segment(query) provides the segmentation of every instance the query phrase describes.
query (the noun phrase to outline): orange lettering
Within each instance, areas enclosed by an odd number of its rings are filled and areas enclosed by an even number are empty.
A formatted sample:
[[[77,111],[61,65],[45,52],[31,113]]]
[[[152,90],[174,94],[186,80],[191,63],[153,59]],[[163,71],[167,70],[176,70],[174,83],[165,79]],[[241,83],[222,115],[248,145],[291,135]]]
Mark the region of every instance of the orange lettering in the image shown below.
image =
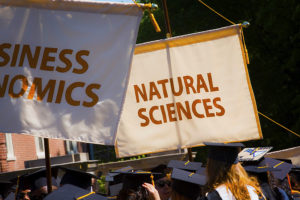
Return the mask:
[[[53,48],[47,47],[44,49],[44,51],[41,64],[40,69],[43,70],[48,71],[52,71],[54,70],[54,66],[50,66],[46,64],[49,62],[51,62],[55,61],[55,57],[50,56],[49,54],[51,53],[55,53],[57,52],[57,48]]]
[[[193,93],[196,93],[196,91],[193,85],[193,78],[190,76],[185,76],[183,77],[187,93],[188,94],[190,94],[190,88],[192,89]]]
[[[158,99],[161,99],[161,96],[154,82],[150,82],[150,83],[149,87],[150,85],[149,100],[151,100],[153,99],[153,96],[157,96]]]
[[[190,112],[189,102],[187,101],[185,101],[185,109],[184,106],[179,102],[177,102],[176,105],[178,114],[179,120],[182,120],[182,112],[187,119],[192,119],[191,110]]]
[[[213,84],[211,73],[206,74],[208,75],[208,79],[211,93],[212,92],[217,91],[219,91],[219,88],[218,87],[214,87]]]
[[[80,69],[73,69],[73,73],[82,74],[86,72],[88,68],[89,67],[87,62],[81,57],[84,56],[88,56],[90,52],[86,50],[80,50],[82,51],[78,51],[76,55],[76,61],[83,67]]]
[[[41,48],[40,46],[37,46],[34,53],[34,56],[33,56],[29,45],[23,45],[23,46],[20,58],[19,65],[21,67],[22,67],[24,62],[25,56],[26,55],[29,65],[32,68],[36,68],[38,61],[39,56]]]
[[[140,122],[141,127],[144,127],[148,125],[149,123],[149,118],[141,113],[146,112],[146,108],[140,108],[138,111],[138,115],[140,118],[145,120],[145,122],[141,123]]]
[[[217,97],[213,99],[213,102],[214,106],[220,110],[220,112],[216,112],[216,115],[218,116],[222,116],[225,114],[225,110],[224,107],[217,103],[218,102],[222,101],[221,100],[221,98],[219,97]]]
[[[202,114],[197,112],[196,105],[202,102],[201,101],[200,99],[195,99],[197,100],[193,101],[192,106],[192,110],[195,116],[199,118],[203,118],[206,117]]]
[[[160,119],[159,121],[155,119],[153,115],[154,111],[159,109],[159,107],[158,106],[155,106],[151,107],[149,111],[149,115],[151,120],[154,124],[162,124],[162,122]]]
[[[136,102],[139,103],[139,94],[145,102],[146,101],[148,100],[146,91],[145,86],[144,84],[140,85],[142,86],[142,90],[137,86],[139,85],[134,85],[135,96],[136,98]]]
[[[82,105],[86,107],[92,107],[97,104],[97,103],[99,99],[99,97],[91,90],[96,89],[100,89],[101,85],[99,84],[91,84],[87,86],[86,91],[87,96],[89,96],[92,100],[93,101],[89,102],[84,101]]]
[[[206,115],[206,117],[213,117],[216,115],[213,113],[211,113],[208,111],[212,109],[212,106],[207,104],[212,101],[209,99],[202,99],[202,100],[204,107]]]
[[[18,75],[14,77],[11,81],[9,88],[9,95],[13,98],[18,98],[24,95],[28,87],[28,81],[26,77],[22,75]],[[21,90],[17,93],[14,93],[14,88],[15,82],[18,80],[22,80],[22,86]]]
[[[80,105],[80,101],[77,101],[72,98],[72,93],[75,88],[80,87],[84,87],[85,83],[81,82],[75,82],[73,83],[67,88],[65,96],[66,98],[67,103],[73,106],[78,106]]]

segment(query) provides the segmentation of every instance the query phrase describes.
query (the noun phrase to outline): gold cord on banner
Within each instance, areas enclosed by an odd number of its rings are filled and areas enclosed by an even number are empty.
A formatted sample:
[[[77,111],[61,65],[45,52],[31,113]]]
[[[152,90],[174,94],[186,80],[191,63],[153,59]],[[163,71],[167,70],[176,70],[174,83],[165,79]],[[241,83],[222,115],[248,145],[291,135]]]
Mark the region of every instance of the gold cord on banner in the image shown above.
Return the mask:
[[[248,65],[250,63],[248,53],[248,51],[246,47],[245,40],[243,32],[243,26],[241,26],[241,34],[244,50],[246,61]],[[215,13],[221,17],[225,20],[234,25],[236,24],[230,20],[222,15],[222,14],[219,13],[208,5],[203,2],[202,0],[197,0],[201,3]],[[268,119],[274,123],[278,125],[288,131],[299,137],[300,137],[300,135],[294,132],[287,128],[275,121],[263,114],[259,112],[258,112],[259,114]]]
[[[235,23],[224,16],[218,12],[208,5],[203,2],[202,0],[197,0],[201,3],[215,13],[225,20],[234,25],[237,24]],[[247,50],[244,37],[243,30],[243,26],[241,26],[241,35],[243,44],[245,57],[246,59],[246,63],[249,64],[250,62],[248,54],[248,50]]]
[[[198,0],[198,1],[208,8],[215,13],[221,17],[225,20],[234,25],[237,24],[233,22],[228,19],[216,11],[212,8],[206,4],[201,0]]]
[[[151,10],[152,6],[152,4],[150,3],[146,4],[144,4],[144,8],[147,9],[147,10],[149,14],[150,20],[152,24],[155,29],[156,32],[161,32],[161,30],[154,16],[154,15]],[[135,0],[132,0],[138,7],[144,10]]]
[[[299,137],[300,137],[300,135],[289,129],[275,121],[265,115],[260,112],[258,112],[258,113],[272,122],[278,125],[291,133]]]

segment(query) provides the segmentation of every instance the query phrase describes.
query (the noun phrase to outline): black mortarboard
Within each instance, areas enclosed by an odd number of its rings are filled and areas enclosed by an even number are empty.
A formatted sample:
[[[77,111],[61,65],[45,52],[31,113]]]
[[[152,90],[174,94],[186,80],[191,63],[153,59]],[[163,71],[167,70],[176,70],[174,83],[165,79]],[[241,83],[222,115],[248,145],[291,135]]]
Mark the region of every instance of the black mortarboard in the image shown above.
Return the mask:
[[[133,168],[131,166],[127,166],[127,167],[122,168],[108,173],[105,178],[105,181],[108,182],[109,182],[109,189],[108,193],[110,196],[114,196],[118,195],[123,186],[123,182],[122,184],[124,174],[121,172],[129,172],[133,171]]]
[[[250,165],[246,166],[244,166],[244,169],[248,172],[259,174],[261,173],[265,173],[269,171],[269,172],[280,171],[279,169],[274,168],[266,166]]]
[[[200,169],[196,171],[196,173],[202,175],[206,176],[206,168],[205,167],[201,167]]]
[[[47,169],[43,168],[32,173],[25,175],[25,179],[26,179],[30,182],[31,188],[31,192],[34,192],[34,190],[39,189],[42,187],[47,186],[46,170]],[[57,169],[52,167],[51,170],[52,174],[51,183],[52,181],[52,186],[54,186],[58,187],[58,185],[55,178],[57,174]]]
[[[88,189],[90,188],[92,184],[91,179],[93,178],[98,179],[99,177],[90,173],[78,169],[74,169],[63,167],[59,167],[59,169],[61,169],[66,172],[65,173],[62,177],[60,183],[60,185],[69,184],[71,184],[84,189]]]
[[[273,168],[275,169],[279,169],[279,171],[273,171],[272,174],[273,174],[275,178],[282,180],[287,177],[287,175],[291,170],[293,166],[292,164],[286,162],[271,158],[265,157],[265,162],[268,166]]]
[[[105,197],[81,188],[74,185],[68,184],[66,184],[54,191],[45,197],[44,200],[51,200],[55,199],[56,200],[78,200],[76,199],[85,200],[106,200],[107,198]]]
[[[209,147],[208,156],[210,159],[217,160],[223,162],[229,163],[230,164],[234,164],[238,163],[238,154],[240,151],[241,147],[243,147],[245,146],[241,143],[226,143],[228,144],[222,143],[217,143],[205,142],[204,144]]]
[[[292,166],[291,172],[296,173],[300,173],[300,167],[298,166],[293,165],[293,168]]]
[[[31,188],[31,184],[29,180],[29,179],[26,178],[26,175],[28,174],[24,174],[22,175],[21,175],[11,179],[10,181],[13,183],[14,186],[15,184],[16,190],[19,190],[17,191],[29,189]]]
[[[200,194],[200,186],[202,186],[206,184],[206,177],[202,175],[192,172],[174,168],[172,172],[172,173],[171,177],[173,181],[172,186],[173,191],[177,192],[177,193],[186,197],[190,199],[194,200],[198,198]]]
[[[181,161],[177,160],[172,160],[168,163],[167,167],[171,168],[175,168],[180,169],[191,171],[196,171],[200,169],[202,165],[202,163],[200,162]]]
[[[198,185],[202,185],[202,186],[206,184],[206,176],[192,172],[175,168],[174,168],[172,172],[171,178],[175,180],[180,180],[185,182],[192,183]]]
[[[238,155],[239,162],[240,161],[242,162],[247,161],[258,161],[264,157],[266,153],[267,153],[274,147],[255,147],[251,148],[244,148]]]
[[[3,198],[4,197],[7,196],[9,192],[12,185],[13,184],[9,181],[5,180],[0,180],[0,196],[1,194]]]
[[[117,183],[119,184],[110,185],[109,188],[109,194],[110,196],[114,196],[118,195],[120,191],[123,187],[123,183]]]
[[[170,178],[171,173],[172,169],[166,165],[165,164],[161,164],[151,169],[151,172],[155,173],[159,173],[161,175],[157,175],[153,178],[155,178],[155,181],[162,178],[166,177]]]
[[[140,187],[141,187],[143,183],[148,182],[146,183],[154,184],[154,180],[158,177],[161,176],[161,173],[154,173],[146,171],[134,171],[132,172],[122,172],[120,173],[124,174],[123,179],[123,188],[121,189],[131,189],[136,190]]]
[[[14,192],[11,192],[7,195],[9,196],[5,196],[7,197],[3,200],[15,200],[15,193]]]
[[[116,170],[108,173],[105,178],[105,181],[108,182],[112,182],[112,184],[116,184],[122,182],[122,177],[124,175],[120,173],[123,172],[128,172],[133,171],[133,168],[130,166],[129,166],[119,169]]]
[[[253,161],[244,163],[242,164],[248,164],[243,168],[251,175],[256,176],[260,183],[268,183],[269,181],[268,171],[269,172],[280,171],[280,170],[267,165],[267,164],[265,161],[265,159],[262,159],[262,160],[258,162],[257,161],[251,162]]]

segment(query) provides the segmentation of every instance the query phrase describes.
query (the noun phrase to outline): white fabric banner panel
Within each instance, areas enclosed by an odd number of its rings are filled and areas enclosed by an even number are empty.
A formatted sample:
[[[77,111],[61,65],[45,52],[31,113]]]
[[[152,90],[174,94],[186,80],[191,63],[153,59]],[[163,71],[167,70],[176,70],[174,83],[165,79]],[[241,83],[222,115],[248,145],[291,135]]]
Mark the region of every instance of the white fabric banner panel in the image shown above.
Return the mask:
[[[118,157],[123,157],[203,145],[203,142],[232,142],[258,139],[262,137],[255,101],[247,71],[240,34],[240,27],[236,25],[215,30],[137,45],[135,51],[127,91],[116,138],[116,151]]]
[[[0,132],[29,134],[49,138],[58,138],[77,141],[110,145],[114,145],[116,128],[120,117],[120,111],[122,107],[127,86],[129,70],[133,54],[139,25],[143,11],[134,4],[103,3],[94,1],[52,1],[48,0],[38,1],[26,0],[6,1],[0,0]]]

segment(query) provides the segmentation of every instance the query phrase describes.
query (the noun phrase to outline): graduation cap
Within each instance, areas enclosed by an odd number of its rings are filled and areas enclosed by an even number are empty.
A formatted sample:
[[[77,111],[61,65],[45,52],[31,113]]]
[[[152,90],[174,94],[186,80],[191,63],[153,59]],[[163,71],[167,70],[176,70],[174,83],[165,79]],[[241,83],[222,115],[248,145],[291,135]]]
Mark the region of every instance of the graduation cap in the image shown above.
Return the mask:
[[[57,167],[65,172],[65,173],[62,177],[60,183],[60,185],[71,184],[84,189],[90,189],[92,182],[91,180],[92,178],[99,179],[99,177],[90,173],[77,169],[62,167]]]
[[[186,197],[190,199],[194,200],[198,198],[200,194],[200,186],[202,186],[206,184],[206,177],[203,175],[197,174],[193,172],[183,170],[174,168],[172,172],[172,176],[171,177],[173,181],[172,186],[173,191],[177,192],[177,193]]]
[[[14,192],[10,192],[6,197],[6,198],[3,199],[5,200],[15,200],[15,193]]]
[[[150,172],[158,173],[162,174],[160,175],[155,176],[155,180],[156,180],[166,177],[169,179],[170,179],[170,177],[172,170],[171,168],[164,164],[159,164],[161,165],[158,165],[150,170],[152,171]]]
[[[185,182],[192,183],[198,185],[202,185],[202,186],[206,184],[206,176],[192,172],[191,172],[184,170],[174,168],[172,172],[171,178],[174,180],[180,180]]]
[[[107,182],[109,182],[109,189],[108,193],[110,196],[114,196],[118,195],[123,186],[123,182],[122,184],[124,174],[121,172],[129,172],[133,171],[133,168],[130,166],[128,166],[120,169],[118,169],[112,172],[110,172],[106,175],[105,180]]]
[[[200,169],[196,171],[196,173],[202,175],[206,176],[206,168],[205,167],[201,167]]]
[[[258,161],[262,159],[273,147],[255,147],[251,148],[244,148],[238,155],[239,162],[240,161]]]
[[[127,189],[138,190],[142,185],[142,184],[146,182],[155,185],[154,180],[158,179],[161,175],[161,173],[157,173],[146,171],[134,171],[130,172],[120,172],[124,175],[123,178],[123,185],[122,189]]]
[[[108,192],[109,196],[117,196],[123,187],[123,183],[117,183],[119,184],[110,185],[109,188],[109,194]]]
[[[46,193],[47,193],[47,185],[46,168],[42,168],[32,173],[25,175],[25,177],[24,178],[28,180],[31,186],[31,191],[33,194],[35,190],[38,190],[44,187],[45,187],[46,191],[43,192]],[[52,178],[51,176],[52,187],[58,187],[58,185],[55,176],[56,178],[57,173],[57,169],[53,167],[51,168],[52,174],[51,172]]]
[[[30,180],[26,178],[26,175],[28,174],[24,174],[22,175],[21,175],[11,179],[10,181],[13,183],[13,187],[12,185],[14,192],[15,190],[14,194],[16,193],[18,197],[23,195],[22,191],[29,190],[31,189],[31,184]]]
[[[81,188],[74,185],[69,184],[65,184],[57,190],[54,191],[45,197],[44,200],[54,200],[52,199],[59,200],[106,200],[107,198],[98,194],[94,193],[96,192],[91,192],[87,190]]]
[[[227,163],[232,164],[234,164],[238,163],[238,154],[240,151],[241,147],[243,147],[245,146],[241,143],[218,143],[204,142],[205,145],[209,147],[208,156],[211,159],[216,160]]]
[[[257,174],[269,172],[280,171],[280,169],[273,168],[273,167],[264,166],[252,165],[247,165],[249,166],[244,166],[244,169],[248,172],[255,173]]]
[[[191,171],[196,171],[200,169],[202,165],[202,163],[200,162],[181,161],[177,160],[172,160],[168,163],[167,167],[171,168],[175,168],[180,169]]]
[[[271,158],[265,157],[265,162],[268,166],[273,168],[275,169],[279,169],[279,171],[274,171],[272,172],[275,178],[282,180],[284,179],[291,170],[293,166],[292,164],[286,162]]]
[[[300,167],[298,166],[293,165],[293,167],[291,169],[291,173],[300,174]]]
[[[272,173],[276,171],[280,171],[280,169],[273,168],[272,166],[268,166],[268,165],[265,161],[265,159],[264,159],[257,163],[257,162],[252,163],[252,165],[250,165],[244,166],[244,168],[248,173],[257,177],[260,183],[268,183],[269,181],[268,172],[272,172]]]
[[[120,172],[128,172],[133,171],[133,168],[130,166],[129,166],[119,169],[116,170],[108,173],[105,178],[105,181],[108,182],[119,183],[123,180],[122,179],[123,174]]]
[[[0,194],[3,198],[7,196],[9,193],[12,183],[10,181],[4,180],[0,180]]]

